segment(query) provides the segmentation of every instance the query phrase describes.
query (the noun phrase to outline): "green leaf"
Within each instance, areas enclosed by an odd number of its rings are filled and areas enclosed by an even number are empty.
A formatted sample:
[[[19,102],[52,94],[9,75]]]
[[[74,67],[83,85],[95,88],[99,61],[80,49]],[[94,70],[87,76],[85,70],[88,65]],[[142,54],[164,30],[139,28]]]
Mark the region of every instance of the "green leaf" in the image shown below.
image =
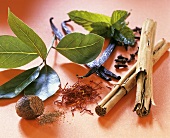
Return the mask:
[[[130,14],[126,11],[121,10],[117,10],[112,13],[111,22],[112,26],[116,29],[119,30],[124,26],[126,25],[125,20],[129,15]]]
[[[105,38],[107,38],[111,37],[111,33],[110,24],[103,22],[95,22],[97,23],[92,23],[91,26],[93,28],[91,32],[89,33],[94,33],[99,35]]]
[[[135,41],[133,31],[131,29],[126,26],[124,27],[119,31],[115,31],[114,37],[116,41],[118,41],[127,45],[134,45]]]
[[[0,36],[0,68],[14,68],[22,66],[30,62],[39,56],[38,55],[38,54],[30,49],[30,47],[28,46],[19,39],[16,37],[4,35],[5,36]]]
[[[35,67],[35,68],[30,69],[23,72],[4,84],[0,86],[0,98],[11,98],[15,97],[19,94],[33,81],[38,77],[40,69],[39,67]]]
[[[40,72],[40,74],[38,78],[34,81],[26,88],[24,92],[26,96],[27,95],[35,95],[42,99],[42,100],[46,100],[49,97],[55,94],[59,88],[60,82],[59,76],[57,74],[50,66],[46,65],[45,65]]]
[[[67,35],[59,42],[59,43],[56,49],[57,49],[58,53],[59,52],[70,60],[76,63],[83,64],[90,62],[96,58],[100,53],[105,39],[100,36],[95,34],[89,34],[85,35],[80,33],[72,33]]]
[[[22,21],[11,12],[9,8],[8,13],[8,23],[10,27],[16,36],[26,44],[29,46],[32,51],[37,53],[43,60],[45,59],[47,54],[47,50],[45,44],[39,36],[29,27]]]
[[[86,30],[91,31],[92,29],[91,24],[97,22],[104,22],[110,24],[110,17],[102,14],[92,13],[93,12],[81,11],[75,10],[68,13],[68,14],[71,20],[72,20],[76,23],[84,27]]]

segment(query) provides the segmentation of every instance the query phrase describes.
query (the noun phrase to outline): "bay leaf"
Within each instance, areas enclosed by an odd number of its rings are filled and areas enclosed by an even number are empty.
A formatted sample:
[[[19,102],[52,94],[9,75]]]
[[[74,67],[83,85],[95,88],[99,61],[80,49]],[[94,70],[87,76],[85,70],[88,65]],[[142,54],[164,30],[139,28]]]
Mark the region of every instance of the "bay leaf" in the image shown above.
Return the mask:
[[[46,45],[45,44],[41,38],[27,25],[21,20],[10,11],[10,8],[8,11],[8,23],[11,29],[17,37],[30,47],[30,49],[34,52],[35,52],[44,60],[46,59],[47,51]]]
[[[38,55],[38,54],[30,49],[30,47],[24,43],[19,39],[16,37],[5,35],[4,36],[0,36],[0,68],[14,68],[22,66],[30,62],[39,56]]]
[[[94,34],[91,33],[86,35],[81,33],[72,33],[67,35],[61,40],[56,48],[57,51],[66,57],[70,60],[76,63],[83,64],[90,62],[96,58],[100,53],[104,42],[104,38],[98,35]]]
[[[57,74],[50,66],[46,65],[41,69],[39,77],[32,82],[24,91],[24,94],[27,95],[35,95],[42,99],[43,101],[45,100],[56,93],[59,88],[60,82],[59,76]]]
[[[32,68],[28,70],[27,70],[13,78],[7,82],[0,86],[0,98],[11,98],[15,97],[19,94],[33,81],[38,77],[40,69],[39,67],[35,67],[33,68]]]
[[[91,31],[92,31],[92,29],[91,24],[97,22],[103,22],[111,24],[110,23],[110,17],[102,14],[94,13],[86,11],[82,11],[74,10],[68,13],[68,14],[71,20],[80,25],[84,27],[86,30]]]

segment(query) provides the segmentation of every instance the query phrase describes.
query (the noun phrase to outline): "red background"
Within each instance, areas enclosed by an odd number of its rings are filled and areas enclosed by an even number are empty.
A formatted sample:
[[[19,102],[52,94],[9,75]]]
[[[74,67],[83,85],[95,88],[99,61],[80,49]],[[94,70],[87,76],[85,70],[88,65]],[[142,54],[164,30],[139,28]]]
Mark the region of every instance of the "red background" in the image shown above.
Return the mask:
[[[74,118],[69,111],[64,120],[55,122],[55,123],[42,126],[38,125],[36,120],[29,121],[19,118],[15,112],[15,103],[22,95],[12,99],[0,99],[0,138],[23,138],[28,137],[35,138],[39,137],[44,138],[65,138],[69,137],[76,138],[89,138],[96,137],[100,138],[127,137],[168,137],[170,134],[170,106],[169,102],[170,96],[169,90],[170,74],[170,61],[169,50],[161,58],[154,67],[153,79],[154,91],[154,97],[156,106],[152,106],[150,114],[146,117],[140,118],[132,111],[134,106],[135,98],[135,88],[119,102],[117,104],[105,117],[99,117],[95,114],[92,116],[88,114],[80,114],[76,112]],[[67,13],[73,10],[85,10],[93,12],[105,14],[111,16],[112,12],[117,9],[130,11],[131,15],[128,19],[130,27],[141,26],[143,22],[147,17],[157,21],[156,41],[164,37],[168,41],[170,41],[170,11],[169,9],[170,5],[168,0],[163,0],[159,1],[153,0],[143,0],[139,1],[133,0],[106,0],[108,1],[100,0],[76,0],[72,1],[66,0],[31,0],[27,1],[21,0],[1,0],[0,9],[0,35],[14,35],[7,24],[7,16],[8,6],[12,12],[27,24],[44,40],[45,44],[49,47],[51,43],[52,37],[51,29],[49,23],[49,18],[54,16],[54,22],[59,29],[61,29],[60,24],[63,21],[68,19]],[[83,75],[89,70],[83,66],[78,65],[71,62],[55,51],[51,51],[47,61],[56,71],[60,77],[62,86],[68,82],[70,85],[77,81],[75,74]],[[40,59],[36,59],[36,60],[25,66],[18,69],[7,70],[0,69],[0,84],[4,83],[16,75],[22,72],[22,70],[32,67],[40,63]],[[113,60],[119,53],[123,53],[126,57],[134,49],[130,49],[128,53],[122,48],[120,47],[115,49],[115,51],[105,65],[108,68],[113,71],[116,71],[113,66],[114,64]],[[45,101],[45,111],[49,111],[57,108],[53,103],[57,96],[53,96]],[[73,23],[70,23],[74,31],[78,31],[84,33],[88,33],[83,28]],[[104,88],[102,96],[106,95],[110,91],[105,86],[112,85],[104,82],[102,84]],[[93,75],[86,80],[88,81],[93,79],[99,82],[102,80],[95,75]],[[122,76],[127,70],[116,72]],[[90,107],[93,113],[94,111],[95,104]],[[112,84],[117,83],[114,80]],[[105,47],[108,43],[106,40]]]

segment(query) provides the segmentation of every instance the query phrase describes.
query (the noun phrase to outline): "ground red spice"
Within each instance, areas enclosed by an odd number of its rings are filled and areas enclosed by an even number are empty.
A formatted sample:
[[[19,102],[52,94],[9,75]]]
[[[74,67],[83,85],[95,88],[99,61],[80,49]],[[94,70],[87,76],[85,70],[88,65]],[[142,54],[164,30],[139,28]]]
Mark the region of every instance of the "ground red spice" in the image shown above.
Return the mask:
[[[78,80],[75,84],[71,85],[73,86],[68,86],[68,83],[66,84],[64,88],[60,88],[58,92],[59,96],[59,100],[58,98],[54,103],[61,106],[69,107],[71,110],[73,117],[75,111],[78,110],[81,112],[79,113],[87,112],[92,115],[94,115],[93,114],[90,109],[87,109],[88,104],[97,103],[98,100],[101,99],[100,94],[97,90],[102,89],[101,84],[100,86],[101,82],[97,83],[93,81],[90,81],[89,85],[83,82],[79,79]]]

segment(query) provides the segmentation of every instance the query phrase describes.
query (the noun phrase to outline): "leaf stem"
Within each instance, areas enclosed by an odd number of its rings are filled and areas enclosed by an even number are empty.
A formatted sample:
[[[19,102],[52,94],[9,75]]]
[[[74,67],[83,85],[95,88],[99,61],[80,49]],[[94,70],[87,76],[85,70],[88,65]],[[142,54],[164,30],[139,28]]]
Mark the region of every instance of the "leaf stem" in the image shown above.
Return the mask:
[[[49,53],[53,47],[54,43],[56,39],[56,38],[55,34],[52,40],[51,44],[47,52],[46,59],[42,60],[44,61],[38,66],[40,66],[44,63],[46,65],[47,65],[46,61],[47,57],[49,54]]]
[[[48,50],[47,55],[48,56],[51,49],[52,48],[53,48],[54,43],[56,39],[56,38],[55,34],[52,40],[51,44]]]

